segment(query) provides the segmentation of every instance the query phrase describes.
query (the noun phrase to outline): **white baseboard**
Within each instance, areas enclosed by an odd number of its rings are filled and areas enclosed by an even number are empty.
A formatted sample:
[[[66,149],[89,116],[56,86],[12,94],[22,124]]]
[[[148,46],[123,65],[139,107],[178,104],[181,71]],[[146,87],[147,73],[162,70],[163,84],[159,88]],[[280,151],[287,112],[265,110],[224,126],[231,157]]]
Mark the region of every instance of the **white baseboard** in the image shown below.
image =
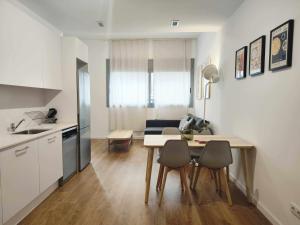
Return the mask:
[[[252,194],[251,195],[251,202],[256,205],[257,209],[274,225],[283,225],[283,224],[268,208]],[[230,173],[230,179],[238,188],[246,197],[246,188],[244,184],[234,176]]]
[[[52,185],[45,191],[36,198],[24,208],[20,211],[14,216],[5,223],[3,224],[6,225],[16,225],[28,215],[30,214],[30,212],[43,202],[50,194],[56,190],[58,186],[58,182],[57,182]]]

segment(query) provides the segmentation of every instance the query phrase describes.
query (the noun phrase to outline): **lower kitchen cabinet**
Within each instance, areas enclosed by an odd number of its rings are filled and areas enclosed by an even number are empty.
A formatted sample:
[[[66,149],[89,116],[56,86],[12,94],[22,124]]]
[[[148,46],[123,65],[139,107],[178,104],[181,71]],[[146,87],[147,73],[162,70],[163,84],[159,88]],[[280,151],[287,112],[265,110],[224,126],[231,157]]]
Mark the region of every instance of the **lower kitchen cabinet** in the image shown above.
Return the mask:
[[[3,223],[7,222],[14,215],[28,204],[35,198],[39,195],[39,174],[38,151],[38,141],[31,141],[31,142],[6,150],[0,153],[1,186],[2,196],[3,219]]]
[[[18,146],[0,152],[0,178],[1,176],[0,193],[0,210],[0,212],[2,203],[2,219],[0,214],[0,224],[5,223],[41,194],[52,185],[60,179],[63,175],[62,148],[62,136],[61,132],[56,132],[58,133],[51,134]]]
[[[0,225],[2,225],[2,220],[3,222],[2,217],[3,219],[2,214],[2,203],[1,190],[1,184],[0,187]]]
[[[62,136],[60,132],[45,137],[38,140],[38,148],[39,162],[39,166],[40,174],[39,172],[40,180],[40,192],[41,192],[45,191],[48,187],[55,183],[59,178],[63,176],[63,172],[62,151]]]

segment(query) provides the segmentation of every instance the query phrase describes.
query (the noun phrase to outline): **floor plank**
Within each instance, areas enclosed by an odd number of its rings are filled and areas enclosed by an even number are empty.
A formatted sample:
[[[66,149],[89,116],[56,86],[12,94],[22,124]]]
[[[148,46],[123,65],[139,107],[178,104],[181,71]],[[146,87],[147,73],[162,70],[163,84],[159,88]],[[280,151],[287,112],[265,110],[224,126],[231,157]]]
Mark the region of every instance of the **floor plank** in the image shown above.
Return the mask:
[[[197,225],[272,225],[254,206],[248,204],[243,194],[231,183],[230,187],[234,206],[228,207],[225,192],[220,196],[215,192],[214,183],[207,170],[202,170],[196,191],[192,192],[194,205],[189,206],[187,197],[181,191],[179,174],[172,170],[167,180],[163,202],[161,207],[158,206],[159,195],[155,190],[155,184],[159,168],[158,164],[154,163],[151,188],[148,205],[144,205],[145,173],[147,151],[143,148],[142,141],[135,141],[130,151],[114,151],[107,153],[107,142],[102,140],[93,141],[92,150],[92,163],[82,172],[75,176],[61,188],[58,189],[19,224],[24,225]]]

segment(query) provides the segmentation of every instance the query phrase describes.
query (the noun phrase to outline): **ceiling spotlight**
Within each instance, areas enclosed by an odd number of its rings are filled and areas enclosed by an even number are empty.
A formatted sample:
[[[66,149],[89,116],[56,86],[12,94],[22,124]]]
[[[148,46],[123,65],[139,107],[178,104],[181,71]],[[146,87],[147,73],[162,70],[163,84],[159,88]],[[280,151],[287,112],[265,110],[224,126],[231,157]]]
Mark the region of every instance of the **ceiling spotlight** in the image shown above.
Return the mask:
[[[104,27],[104,25],[102,21],[97,21],[98,26],[100,27]]]
[[[171,27],[178,27],[179,25],[180,20],[172,20],[171,23]]]

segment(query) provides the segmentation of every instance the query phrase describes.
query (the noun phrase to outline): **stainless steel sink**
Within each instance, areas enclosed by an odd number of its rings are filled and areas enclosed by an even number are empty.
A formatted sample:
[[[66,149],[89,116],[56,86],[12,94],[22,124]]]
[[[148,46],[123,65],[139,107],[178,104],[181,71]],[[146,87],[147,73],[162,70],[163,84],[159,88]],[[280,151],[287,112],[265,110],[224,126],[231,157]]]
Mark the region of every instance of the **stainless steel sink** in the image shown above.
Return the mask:
[[[48,129],[28,129],[30,130],[26,130],[18,132],[12,133],[15,134],[28,134],[28,135],[32,134],[36,134],[44,132],[50,130]]]

